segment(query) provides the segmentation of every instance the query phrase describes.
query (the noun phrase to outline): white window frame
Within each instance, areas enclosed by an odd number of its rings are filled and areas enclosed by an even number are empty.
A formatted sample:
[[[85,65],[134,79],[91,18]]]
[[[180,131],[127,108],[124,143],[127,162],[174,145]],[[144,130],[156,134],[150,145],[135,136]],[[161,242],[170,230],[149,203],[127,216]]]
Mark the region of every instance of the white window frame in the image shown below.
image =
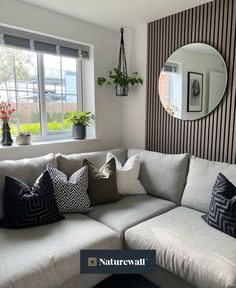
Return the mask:
[[[37,80],[38,84],[39,102],[39,107],[41,135],[36,136],[36,135],[32,136],[32,141],[35,142],[40,141],[57,139],[66,138],[71,136],[71,131],[67,130],[59,130],[51,131],[47,129],[47,116],[46,101],[45,86],[44,63],[44,55],[48,53],[44,53],[32,51],[32,52],[36,53],[37,65]],[[82,58],[72,58],[76,60],[76,77],[77,99],[77,111],[83,111],[83,81]],[[19,90],[15,89],[16,107],[17,111],[18,103],[18,91]],[[62,67],[61,60],[63,56],[60,55],[54,55],[60,57],[60,75],[62,79]],[[17,129],[20,125],[19,120],[17,120]],[[23,51],[28,51],[24,49],[14,48]],[[12,47],[7,46],[3,47],[11,49]],[[15,75],[15,67],[13,67],[14,73]],[[15,81],[16,86],[16,78]],[[62,113],[63,115],[63,110]]]

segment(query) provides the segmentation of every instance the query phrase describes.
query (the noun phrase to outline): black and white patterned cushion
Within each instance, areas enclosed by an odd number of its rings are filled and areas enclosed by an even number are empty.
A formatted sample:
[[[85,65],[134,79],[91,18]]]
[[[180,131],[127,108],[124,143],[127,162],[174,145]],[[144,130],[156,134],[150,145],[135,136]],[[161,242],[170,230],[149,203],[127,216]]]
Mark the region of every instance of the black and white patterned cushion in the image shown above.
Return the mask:
[[[31,188],[26,184],[22,181],[18,179],[6,176],[5,181],[4,208],[5,212],[5,216],[3,225],[7,228],[22,228],[46,224],[52,223],[60,220],[64,219],[64,216],[59,214],[58,208],[56,202],[53,189],[53,185],[48,171],[45,171],[36,181]]]
[[[89,213],[95,209],[90,207],[90,201],[89,197],[87,193],[88,185],[88,167],[84,167],[73,173],[68,180],[65,174],[54,167],[48,163],[47,169],[51,177],[54,189],[54,193],[60,213]]]
[[[207,215],[202,216],[202,217],[206,223],[215,228],[222,231],[227,234],[235,238],[236,238],[236,188],[223,174],[219,173],[213,189],[210,206],[209,210]]]

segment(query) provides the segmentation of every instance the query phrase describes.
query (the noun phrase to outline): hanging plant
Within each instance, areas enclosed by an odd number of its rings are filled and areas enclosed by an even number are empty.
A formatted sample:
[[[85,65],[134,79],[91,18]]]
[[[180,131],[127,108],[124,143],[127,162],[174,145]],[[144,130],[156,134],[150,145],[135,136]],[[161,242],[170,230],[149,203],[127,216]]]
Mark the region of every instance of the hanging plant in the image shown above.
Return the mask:
[[[140,78],[138,78],[138,72],[133,72],[129,77],[127,70],[126,58],[125,55],[124,40],[123,36],[124,30],[125,29],[121,28],[121,35],[120,50],[119,57],[118,68],[113,68],[113,70],[109,72],[107,78],[103,77],[98,77],[97,80],[97,84],[102,86],[103,85],[110,85],[114,84],[116,89],[116,95],[119,96],[128,96],[129,86],[133,86],[136,84],[143,84],[143,80]]]

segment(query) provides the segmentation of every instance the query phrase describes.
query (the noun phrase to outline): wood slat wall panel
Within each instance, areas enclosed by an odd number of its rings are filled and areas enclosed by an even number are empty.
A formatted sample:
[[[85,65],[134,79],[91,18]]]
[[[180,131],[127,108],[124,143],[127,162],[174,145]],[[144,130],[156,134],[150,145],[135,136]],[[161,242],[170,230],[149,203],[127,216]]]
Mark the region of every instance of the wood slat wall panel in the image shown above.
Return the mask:
[[[198,157],[216,161],[221,161],[231,163],[236,163],[236,135],[235,131],[236,127],[236,67],[235,63],[236,57],[236,0],[216,0],[214,1],[170,16],[150,23],[148,25],[148,65],[147,78],[146,149],[153,151],[158,151],[164,153],[189,153]],[[225,60],[228,70],[228,84],[226,92],[223,99],[216,109],[207,116],[199,120],[191,121],[184,121],[176,119],[168,114],[163,107],[160,101],[158,93],[158,79],[162,66],[170,55],[177,49],[182,46],[194,42],[203,42],[211,45],[217,49],[222,55]]]

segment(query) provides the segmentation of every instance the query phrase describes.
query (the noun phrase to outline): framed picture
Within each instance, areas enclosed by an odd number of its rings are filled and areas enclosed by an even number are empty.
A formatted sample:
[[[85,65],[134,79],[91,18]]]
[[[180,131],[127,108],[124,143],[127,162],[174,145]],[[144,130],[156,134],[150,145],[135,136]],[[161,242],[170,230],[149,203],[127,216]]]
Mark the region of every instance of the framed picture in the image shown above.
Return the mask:
[[[203,89],[203,74],[201,73],[192,72],[188,72],[188,87],[187,112],[202,112],[202,107]]]

